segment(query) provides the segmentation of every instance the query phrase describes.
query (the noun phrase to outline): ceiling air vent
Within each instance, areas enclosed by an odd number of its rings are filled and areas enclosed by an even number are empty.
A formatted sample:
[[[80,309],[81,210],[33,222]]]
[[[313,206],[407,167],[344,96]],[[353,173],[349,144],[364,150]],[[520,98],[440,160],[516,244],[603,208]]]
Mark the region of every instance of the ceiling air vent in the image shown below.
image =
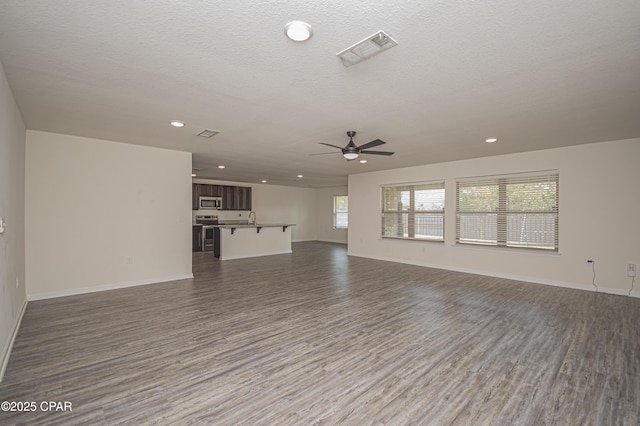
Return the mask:
[[[196,136],[198,136],[206,138],[211,138],[221,132],[218,131],[209,129],[205,129]]]
[[[378,54],[383,51],[395,46],[398,44],[392,37],[383,31],[379,31],[374,34],[359,42],[336,54],[341,60],[344,66],[348,67],[370,58]]]

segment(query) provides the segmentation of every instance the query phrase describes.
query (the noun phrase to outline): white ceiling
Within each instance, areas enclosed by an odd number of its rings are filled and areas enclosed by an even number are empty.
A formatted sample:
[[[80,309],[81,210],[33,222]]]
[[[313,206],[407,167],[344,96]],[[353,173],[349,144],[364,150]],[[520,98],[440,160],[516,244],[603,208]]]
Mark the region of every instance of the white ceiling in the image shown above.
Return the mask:
[[[193,152],[199,177],[257,183],[264,178],[271,184],[318,187],[345,184],[347,174],[640,136],[640,2],[636,0],[538,0],[534,1],[314,0],[263,1],[145,0],[1,0],[0,5],[0,58],[27,128]],[[382,29],[398,41],[399,45],[365,62],[346,68],[334,54]],[[354,141],[359,145],[380,137],[388,143],[375,149],[396,151],[393,157],[367,156],[369,163],[347,162],[338,154],[309,156],[333,150],[318,142],[346,146],[348,129],[358,131]],[[290,20],[306,20],[314,29],[313,37],[303,44],[285,38],[283,27]],[[210,140],[195,136],[204,129],[218,129],[221,133]],[[168,126],[172,118],[188,123],[182,130]],[[500,138],[496,144],[483,143],[490,135]]]

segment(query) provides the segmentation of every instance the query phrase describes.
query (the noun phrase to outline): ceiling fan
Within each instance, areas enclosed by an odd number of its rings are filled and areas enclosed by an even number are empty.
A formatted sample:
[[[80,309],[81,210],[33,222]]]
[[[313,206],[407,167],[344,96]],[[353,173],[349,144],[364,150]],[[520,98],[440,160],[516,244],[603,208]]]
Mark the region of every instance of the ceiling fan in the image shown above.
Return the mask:
[[[349,143],[345,147],[341,147],[326,143],[320,142],[320,144],[340,149],[343,155],[348,161],[355,160],[361,154],[369,154],[390,156],[394,154],[394,152],[382,151],[371,151],[367,149],[387,143],[379,139],[377,139],[357,147],[353,141],[356,131],[347,131],[347,135],[350,139]],[[327,154],[326,152],[321,154],[310,154],[313,155],[318,155]]]

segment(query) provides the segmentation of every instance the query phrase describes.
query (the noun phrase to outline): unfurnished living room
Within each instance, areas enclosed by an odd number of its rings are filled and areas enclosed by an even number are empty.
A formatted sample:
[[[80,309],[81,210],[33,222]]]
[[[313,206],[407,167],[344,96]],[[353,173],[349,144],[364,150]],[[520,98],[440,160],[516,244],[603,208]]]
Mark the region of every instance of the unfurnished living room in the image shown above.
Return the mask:
[[[155,1],[3,0],[0,9],[0,425],[212,424],[217,425],[381,425],[640,425],[640,287],[636,275],[640,257],[640,30],[640,4],[636,1],[436,2],[402,1]]]

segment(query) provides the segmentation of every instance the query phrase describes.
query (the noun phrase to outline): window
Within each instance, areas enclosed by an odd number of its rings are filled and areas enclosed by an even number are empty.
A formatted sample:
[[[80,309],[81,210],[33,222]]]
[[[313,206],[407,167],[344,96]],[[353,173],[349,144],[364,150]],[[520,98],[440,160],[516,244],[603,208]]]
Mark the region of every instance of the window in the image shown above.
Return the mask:
[[[456,242],[460,244],[475,244],[505,247],[540,249],[558,252],[559,182],[559,172],[553,171],[516,175],[487,177],[458,180],[456,184]]]
[[[348,229],[348,196],[333,196],[333,225],[334,229]]]
[[[444,181],[425,183],[407,185],[382,186],[382,237],[429,240],[434,241],[444,241],[444,202],[445,198]]]

